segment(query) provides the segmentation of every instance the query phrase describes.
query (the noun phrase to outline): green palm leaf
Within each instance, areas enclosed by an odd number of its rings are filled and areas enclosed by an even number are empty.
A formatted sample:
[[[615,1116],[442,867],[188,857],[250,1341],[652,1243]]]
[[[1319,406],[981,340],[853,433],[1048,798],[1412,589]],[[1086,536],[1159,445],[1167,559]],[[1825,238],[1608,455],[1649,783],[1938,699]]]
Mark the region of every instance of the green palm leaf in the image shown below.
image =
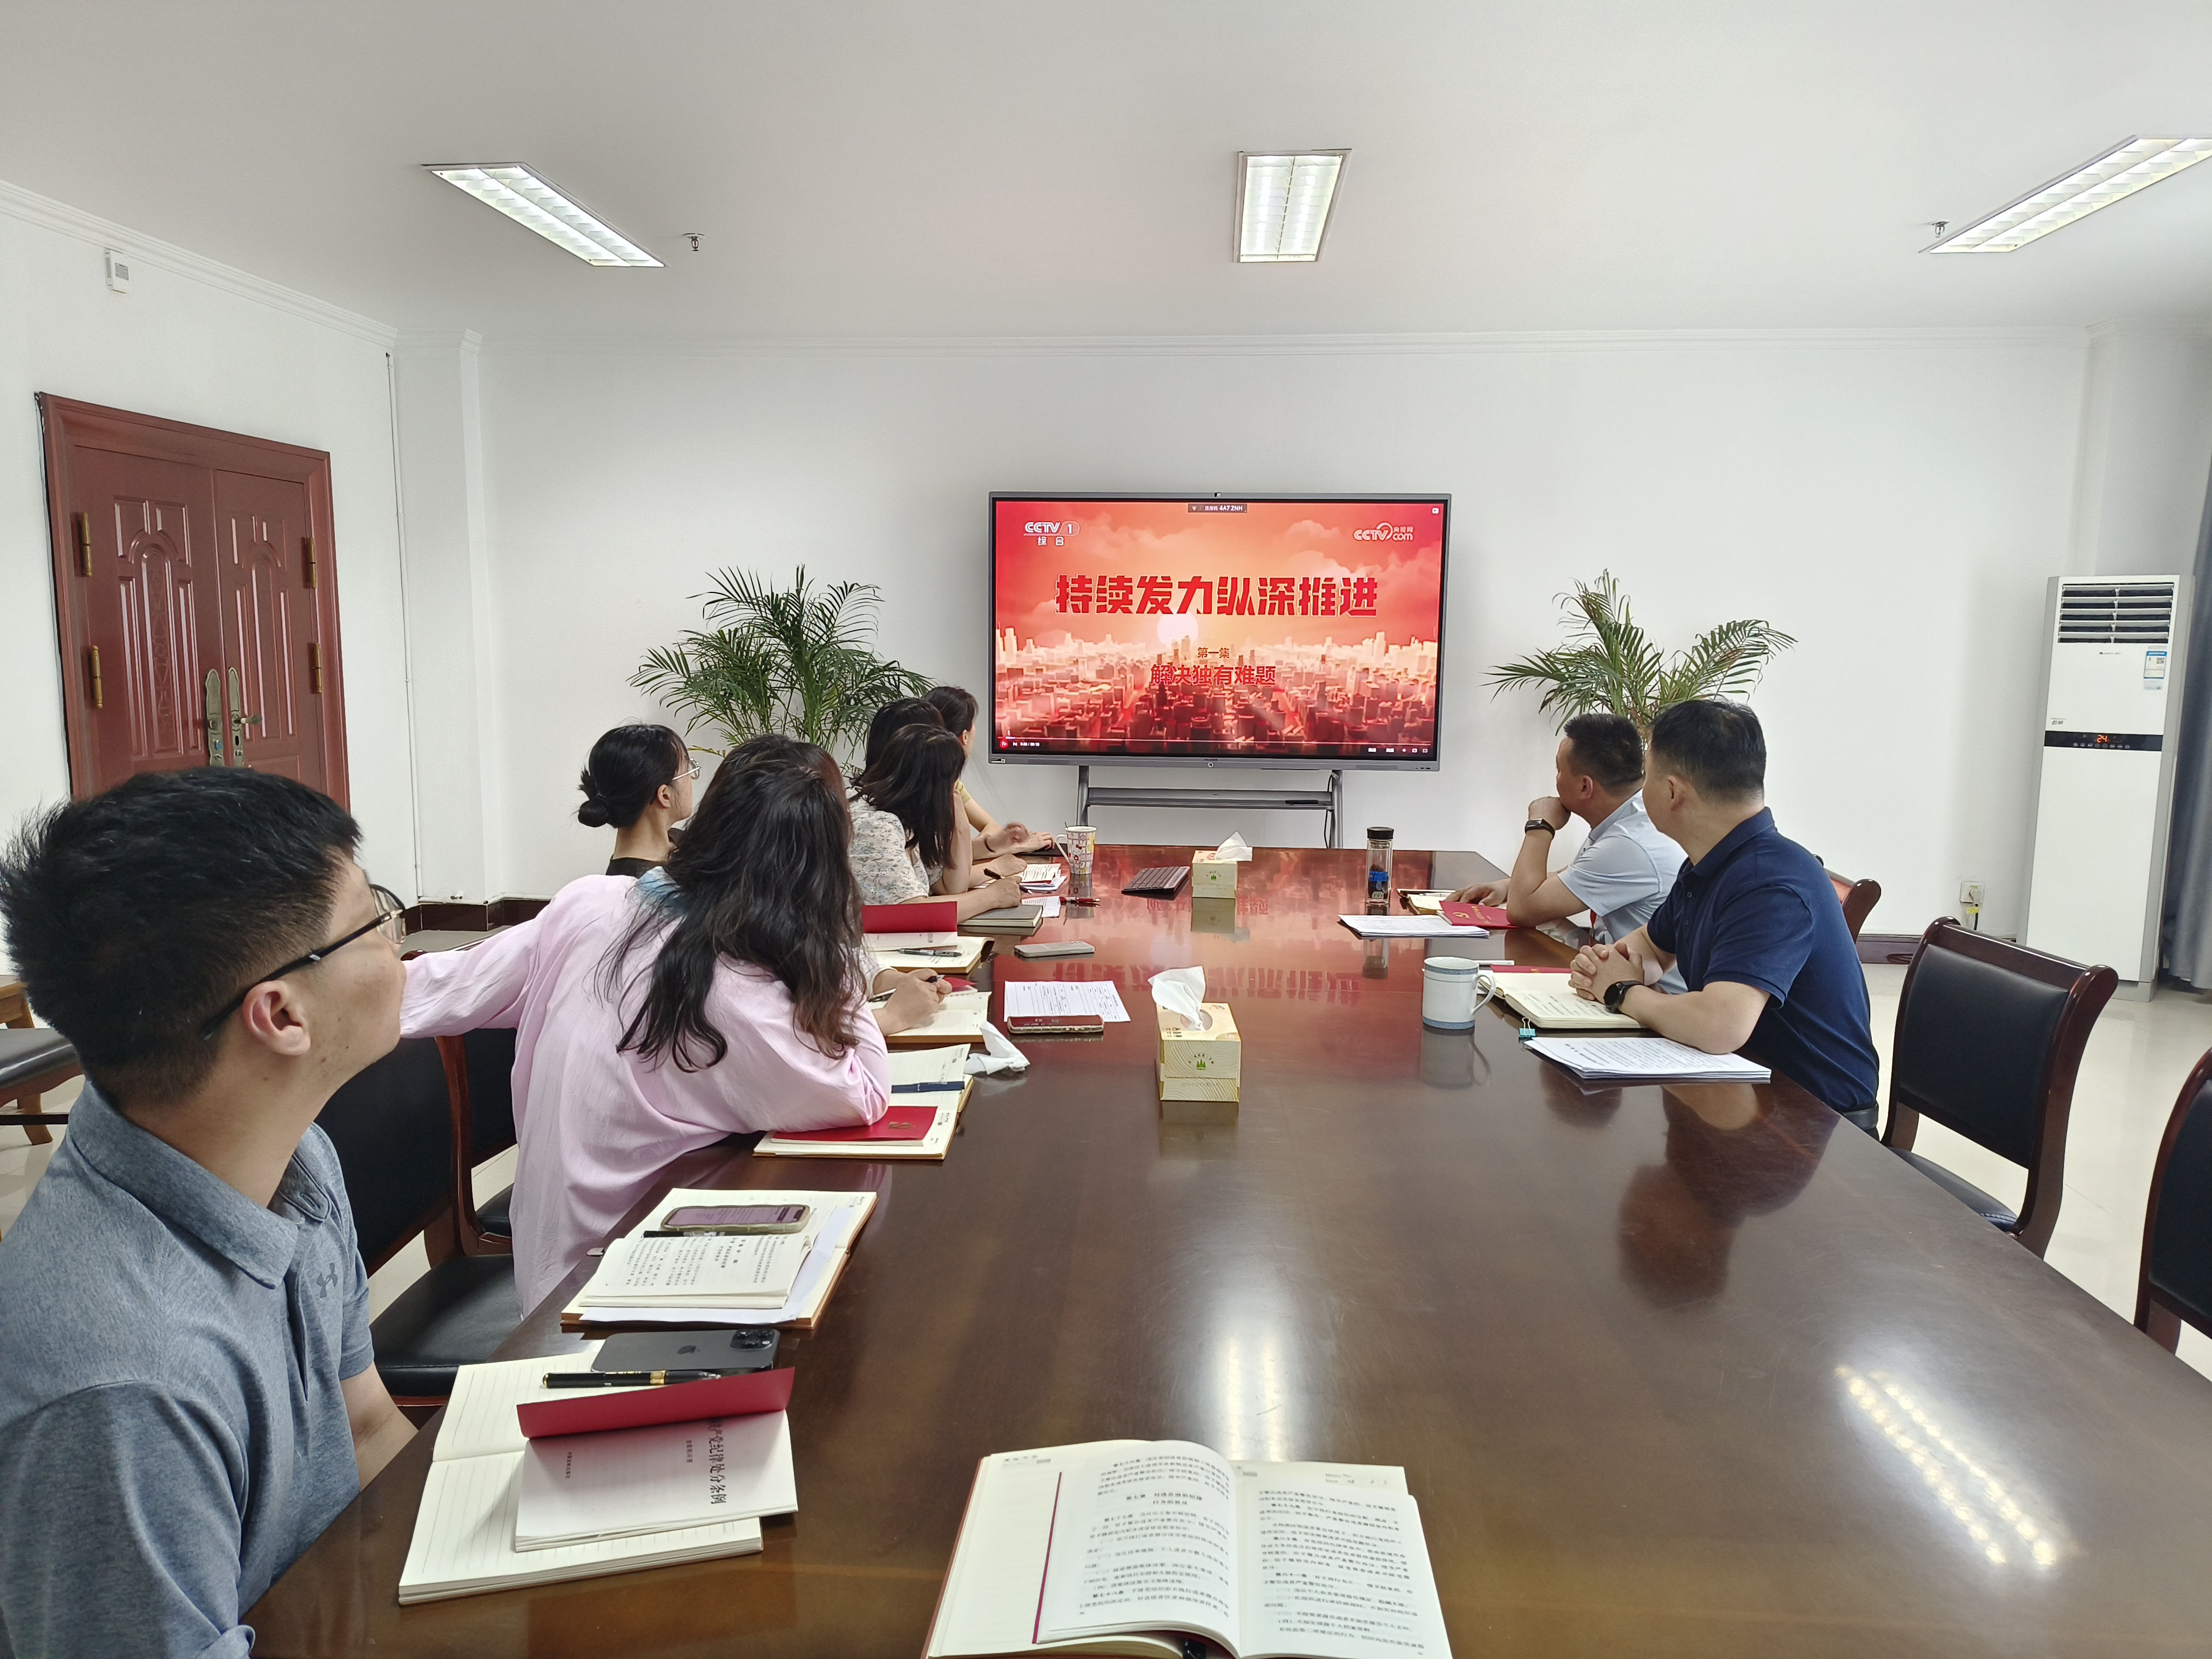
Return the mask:
[[[1541,690],[1540,708],[1560,726],[1577,714],[1596,711],[1617,712],[1631,719],[1647,737],[1657,714],[1674,702],[1704,697],[1741,697],[1756,687],[1774,657],[1796,643],[1793,637],[1759,620],[1735,620],[1708,629],[1669,660],[1633,618],[1630,603],[1607,570],[1593,583],[1577,582],[1573,592],[1559,596],[1567,645],[1513,659],[1490,671],[1493,696],[1511,686]]]
[[[919,695],[932,685],[928,678],[877,655],[872,648],[881,592],[872,585],[847,581],[817,586],[800,567],[787,590],[750,572],[725,569],[711,574],[709,591],[699,596],[708,629],[687,633],[677,646],[651,652],[629,681],[695,725],[710,726],[731,748],[763,732],[781,732],[813,742],[848,758],[880,704],[897,696]]]

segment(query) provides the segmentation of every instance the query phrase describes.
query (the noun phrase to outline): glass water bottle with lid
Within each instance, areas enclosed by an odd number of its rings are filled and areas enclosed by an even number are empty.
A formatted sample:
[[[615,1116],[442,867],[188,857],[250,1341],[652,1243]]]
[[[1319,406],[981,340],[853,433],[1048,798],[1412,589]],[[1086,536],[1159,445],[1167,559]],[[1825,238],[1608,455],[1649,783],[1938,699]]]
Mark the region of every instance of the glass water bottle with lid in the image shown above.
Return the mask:
[[[1387,915],[1392,883],[1391,868],[1395,830],[1389,827],[1370,827],[1367,831],[1368,858],[1365,912],[1371,915]]]

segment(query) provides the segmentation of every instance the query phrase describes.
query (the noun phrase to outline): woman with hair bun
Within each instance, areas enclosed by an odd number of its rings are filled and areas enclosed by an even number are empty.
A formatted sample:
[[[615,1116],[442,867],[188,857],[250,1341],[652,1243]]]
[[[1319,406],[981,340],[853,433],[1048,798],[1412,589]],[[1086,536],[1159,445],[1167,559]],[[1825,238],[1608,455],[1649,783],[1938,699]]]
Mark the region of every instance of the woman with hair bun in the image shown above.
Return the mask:
[[[596,742],[579,784],[586,799],[575,814],[588,827],[614,826],[618,832],[606,875],[635,878],[667,862],[672,846],[672,826],[690,817],[694,811],[694,787],[700,773],[679,733],[663,725],[630,724],[608,731]]]

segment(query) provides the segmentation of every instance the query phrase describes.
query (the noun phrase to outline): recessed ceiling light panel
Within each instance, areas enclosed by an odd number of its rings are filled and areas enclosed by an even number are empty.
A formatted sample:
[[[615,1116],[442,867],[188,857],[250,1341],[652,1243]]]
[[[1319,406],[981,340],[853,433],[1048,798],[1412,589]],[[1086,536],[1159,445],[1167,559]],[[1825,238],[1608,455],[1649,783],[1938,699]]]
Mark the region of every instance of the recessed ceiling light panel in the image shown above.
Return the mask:
[[[2045,186],[1960,230],[1952,232],[1923,251],[1935,253],[2008,252],[2212,155],[2212,138],[2136,138],[2127,141]]]
[[[1319,258],[1334,197],[1350,150],[1239,154],[1236,257],[1239,262],[1312,262]]]
[[[592,265],[660,268],[662,263],[609,227],[524,166],[511,164],[432,164],[426,169]]]

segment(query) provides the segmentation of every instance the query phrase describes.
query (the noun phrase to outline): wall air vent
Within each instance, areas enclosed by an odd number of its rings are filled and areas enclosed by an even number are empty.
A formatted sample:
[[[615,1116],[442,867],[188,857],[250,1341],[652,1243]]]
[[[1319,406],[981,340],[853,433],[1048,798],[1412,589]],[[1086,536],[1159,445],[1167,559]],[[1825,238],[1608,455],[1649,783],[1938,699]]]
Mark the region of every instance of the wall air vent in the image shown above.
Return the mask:
[[[2172,583],[2113,583],[2067,582],[2062,586],[2057,636],[2058,643],[2157,645],[2169,644],[2174,605],[2174,588]]]

